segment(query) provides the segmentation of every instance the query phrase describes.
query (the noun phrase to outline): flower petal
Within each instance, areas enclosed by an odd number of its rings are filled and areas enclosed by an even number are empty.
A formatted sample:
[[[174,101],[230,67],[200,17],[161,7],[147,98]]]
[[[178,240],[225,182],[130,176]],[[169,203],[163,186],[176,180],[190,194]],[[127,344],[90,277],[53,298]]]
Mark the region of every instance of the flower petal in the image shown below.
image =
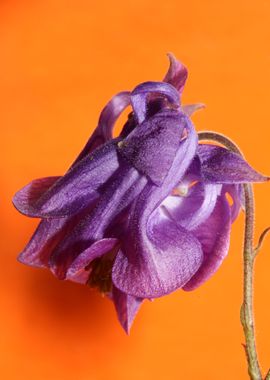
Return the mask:
[[[119,154],[126,158],[139,172],[145,175],[153,181],[156,185],[160,186],[163,182],[169,171],[181,142],[181,138],[183,133],[184,127],[187,121],[187,117],[182,113],[172,110],[163,110],[156,114],[151,118],[144,122],[138,127],[125,139],[118,145]]]
[[[112,133],[113,127],[117,119],[125,108],[130,104],[130,92],[120,92],[111,99],[102,111],[99,120],[98,125],[94,132],[91,136],[84,148],[72,165],[71,168],[75,166],[80,161],[98,147],[107,141],[112,139]],[[37,208],[35,210],[35,202],[61,177],[50,177],[34,180],[16,193],[13,199],[14,206],[23,214],[34,217],[42,217],[51,216],[60,217],[65,216],[65,211],[61,212],[56,211],[50,215],[42,215]],[[99,174],[100,180],[96,181],[95,176],[92,180],[92,184],[95,183],[99,185],[102,177]],[[112,160],[111,164],[116,163],[115,159],[108,157],[108,160]],[[60,186],[66,181],[64,180],[57,182]],[[54,191],[59,187],[55,186]],[[114,152],[115,158],[116,156],[116,152]],[[107,169],[110,169],[109,164]]]
[[[255,171],[240,155],[232,152],[225,148],[213,145],[203,144],[199,144],[198,153],[201,163],[201,170],[202,176],[205,182],[214,183],[231,183],[235,184],[242,183],[267,181],[268,178]]]
[[[72,166],[73,166],[91,152],[95,149],[113,138],[112,133],[114,125],[116,121],[125,108],[130,104],[130,92],[120,92],[113,97],[104,108],[101,112],[97,127],[86,144],[84,148]]]
[[[93,243],[91,246],[77,256],[77,257],[72,263],[68,269],[66,275],[66,279],[76,282],[84,284],[88,281],[91,269],[88,264],[95,259],[102,256],[111,251],[119,244],[119,240],[112,238],[105,238]]]
[[[197,183],[189,190],[188,196],[168,196],[162,204],[161,208],[170,218],[183,227],[190,231],[195,229],[199,225],[205,221],[210,215],[215,207],[216,201],[221,189],[221,185],[215,185],[209,184]]]
[[[143,299],[142,298],[134,297],[125,293],[121,292],[120,290],[115,287],[113,287],[112,296],[113,296],[113,300],[118,317],[119,321],[121,325],[124,329],[127,334],[129,334],[130,330],[131,327],[137,313],[143,301]]]
[[[17,210],[23,214],[31,216],[31,209],[33,204],[52,186],[60,179],[59,175],[54,177],[48,177],[34,180],[17,192],[13,198],[13,203]]]
[[[143,298],[153,298],[162,296],[184,285],[198,269],[202,260],[202,253],[200,244],[194,236],[176,223],[169,219],[161,221],[155,217],[154,211],[180,181],[195,155],[197,143],[197,136],[190,122],[188,120],[186,126],[188,133],[187,138],[183,140],[170,170],[162,186],[158,187],[147,185],[134,204],[130,213],[129,224],[125,239],[121,251],[117,254],[112,273],[112,280],[117,288],[130,295]]]
[[[170,66],[168,71],[163,81],[169,83],[175,87],[179,92],[181,94],[184,88],[184,87],[188,74],[187,68],[179,61],[178,61],[172,53],[168,53],[168,55],[170,62]]]
[[[71,218],[45,219],[40,222],[34,234],[27,245],[18,257],[18,261],[24,264],[36,267],[48,267],[49,260],[52,252],[58,243],[64,238],[65,234],[68,234],[70,230],[76,222],[77,216]]]
[[[97,199],[99,195],[99,187],[105,183],[113,174],[119,166],[117,153],[115,147],[115,142],[109,143],[97,149],[92,155],[88,155],[74,166],[39,198],[30,203],[27,209],[22,210],[29,216],[46,218],[51,217],[63,217],[73,215],[86,207]]]
[[[66,272],[76,257],[91,246],[94,242],[104,238],[106,230],[113,224],[114,220],[138,195],[146,185],[147,179],[141,176],[136,170],[131,167],[127,163],[123,162],[121,166],[111,179],[103,190],[102,197],[97,201],[95,206],[91,212],[86,212],[84,217],[81,217],[78,223],[74,227],[72,231],[68,234],[65,237],[56,248],[50,258],[50,265],[51,269],[58,277],[65,278]]]
[[[132,91],[131,96],[131,104],[139,124],[140,124],[145,120],[147,112],[147,104],[149,100],[149,96],[158,95],[168,100],[172,106],[176,108],[179,107],[179,95],[175,88],[171,85],[167,83],[161,82],[144,82],[139,85]]]
[[[201,247],[197,239],[190,233],[169,219],[165,222],[150,226],[152,220],[148,220],[148,225],[141,223],[141,229],[140,234],[136,240],[135,233],[129,235],[122,248],[123,250],[117,254],[112,273],[112,278],[115,285],[124,292],[137,297],[146,298],[154,298],[163,296],[183,286],[197,271],[202,261],[202,254]],[[141,207],[146,207],[146,202],[142,203]],[[131,223],[135,222],[133,215]],[[138,217],[137,215],[136,221],[138,223]],[[143,212],[140,208],[139,213]]]
[[[227,200],[224,196],[220,196],[213,212],[208,219],[195,230],[193,232],[194,234],[200,242],[203,250],[204,258],[203,262],[199,270],[183,288],[185,291],[193,290],[204,283],[208,279],[215,273],[228,253],[230,238],[231,225],[230,208]]]

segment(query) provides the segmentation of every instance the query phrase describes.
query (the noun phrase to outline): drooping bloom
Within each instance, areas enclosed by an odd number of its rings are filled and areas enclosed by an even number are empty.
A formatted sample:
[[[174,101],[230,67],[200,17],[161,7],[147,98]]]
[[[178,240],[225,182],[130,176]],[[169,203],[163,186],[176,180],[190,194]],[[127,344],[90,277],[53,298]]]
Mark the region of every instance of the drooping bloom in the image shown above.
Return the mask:
[[[97,128],[76,160],[63,177],[49,177],[35,180],[16,193],[13,201],[16,209],[28,216],[42,219],[32,238],[19,257],[19,261],[32,266],[49,268],[58,279],[74,281],[98,288],[113,300],[121,324],[128,332],[142,300],[157,298],[179,289],[192,290],[208,279],[218,268],[228,252],[231,227],[241,208],[242,183],[266,181],[266,177],[253,170],[243,158],[219,146],[200,144],[189,115],[201,105],[182,106],[180,101],[187,75],[187,69],[170,54],[170,66],[163,82],[147,82],[140,84],[131,92],[122,92],[113,97],[101,113]],[[112,132],[115,122],[124,109],[130,105],[132,110],[118,138],[113,138]],[[228,193],[232,201],[228,201]]]

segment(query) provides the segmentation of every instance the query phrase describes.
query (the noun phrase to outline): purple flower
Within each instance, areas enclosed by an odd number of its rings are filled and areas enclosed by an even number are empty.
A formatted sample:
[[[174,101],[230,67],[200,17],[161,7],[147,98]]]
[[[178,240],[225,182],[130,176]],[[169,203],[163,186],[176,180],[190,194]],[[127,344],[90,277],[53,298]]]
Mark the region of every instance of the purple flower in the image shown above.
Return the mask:
[[[267,178],[253,170],[243,158],[221,147],[198,143],[197,135],[189,117],[200,105],[181,106],[180,98],[187,76],[187,69],[170,54],[170,67],[163,82],[148,82],[140,84],[131,92],[122,92],[113,97],[101,113],[97,128],[76,160],[64,176],[36,179],[14,195],[14,205],[19,211],[28,216],[42,219],[32,238],[19,257],[20,262],[37,267],[47,267],[60,279],[66,279],[96,287],[113,299],[121,325],[128,332],[138,309],[144,299],[160,297],[181,288],[191,290],[202,284],[217,270],[228,252],[231,224],[238,215],[242,202],[242,183],[265,181]],[[112,138],[112,130],[116,120],[123,110],[131,104],[132,111],[119,137]],[[228,199],[228,193],[231,198],[231,205]]]

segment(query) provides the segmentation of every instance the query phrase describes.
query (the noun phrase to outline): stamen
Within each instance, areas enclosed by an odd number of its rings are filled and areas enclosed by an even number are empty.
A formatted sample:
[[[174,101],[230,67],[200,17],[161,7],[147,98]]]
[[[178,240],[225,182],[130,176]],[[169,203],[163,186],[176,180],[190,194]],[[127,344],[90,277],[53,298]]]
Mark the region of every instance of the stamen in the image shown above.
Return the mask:
[[[101,294],[105,295],[112,291],[112,280],[111,276],[113,263],[120,246],[118,243],[113,249],[101,257],[95,259],[85,268],[90,270],[90,275],[87,283],[90,287],[98,289],[101,293]]]
[[[127,146],[127,142],[123,141],[121,141],[117,143],[118,148],[120,148],[120,149],[126,146]]]
[[[98,258],[94,260],[93,260],[90,265],[91,271],[90,276],[88,281],[88,285],[91,287],[96,288],[102,293],[107,293],[111,291],[112,286],[111,273],[113,264],[113,260],[110,259],[108,260],[102,258]]]
[[[181,196],[183,197],[187,196],[189,190],[189,186],[186,184],[182,184],[177,187],[178,188],[173,189],[173,190],[172,194],[177,196]]]
[[[177,188],[173,189],[172,194],[172,195],[177,196],[186,197],[188,195],[189,191],[192,187],[198,183],[198,181],[191,181],[193,182],[185,183],[181,183]]]

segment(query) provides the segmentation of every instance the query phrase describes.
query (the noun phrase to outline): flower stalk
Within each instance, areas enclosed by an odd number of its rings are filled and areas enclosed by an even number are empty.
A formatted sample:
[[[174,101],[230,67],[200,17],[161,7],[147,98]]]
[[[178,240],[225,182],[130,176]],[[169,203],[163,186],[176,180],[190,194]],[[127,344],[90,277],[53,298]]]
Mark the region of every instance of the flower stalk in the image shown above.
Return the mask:
[[[251,380],[263,380],[257,353],[254,322],[253,299],[254,264],[256,256],[262,245],[264,239],[270,228],[265,229],[260,237],[257,247],[254,248],[254,217],[255,213],[253,187],[251,184],[243,184],[245,200],[245,227],[244,242],[243,259],[244,263],[243,280],[243,303],[241,307],[241,322],[243,329],[246,343],[244,344],[248,365],[248,372]],[[228,149],[244,157],[242,153],[236,144],[222,134],[207,131],[207,132],[199,132],[199,140],[205,140],[217,142],[223,145]],[[270,369],[267,375],[266,374],[265,380],[270,380]]]

